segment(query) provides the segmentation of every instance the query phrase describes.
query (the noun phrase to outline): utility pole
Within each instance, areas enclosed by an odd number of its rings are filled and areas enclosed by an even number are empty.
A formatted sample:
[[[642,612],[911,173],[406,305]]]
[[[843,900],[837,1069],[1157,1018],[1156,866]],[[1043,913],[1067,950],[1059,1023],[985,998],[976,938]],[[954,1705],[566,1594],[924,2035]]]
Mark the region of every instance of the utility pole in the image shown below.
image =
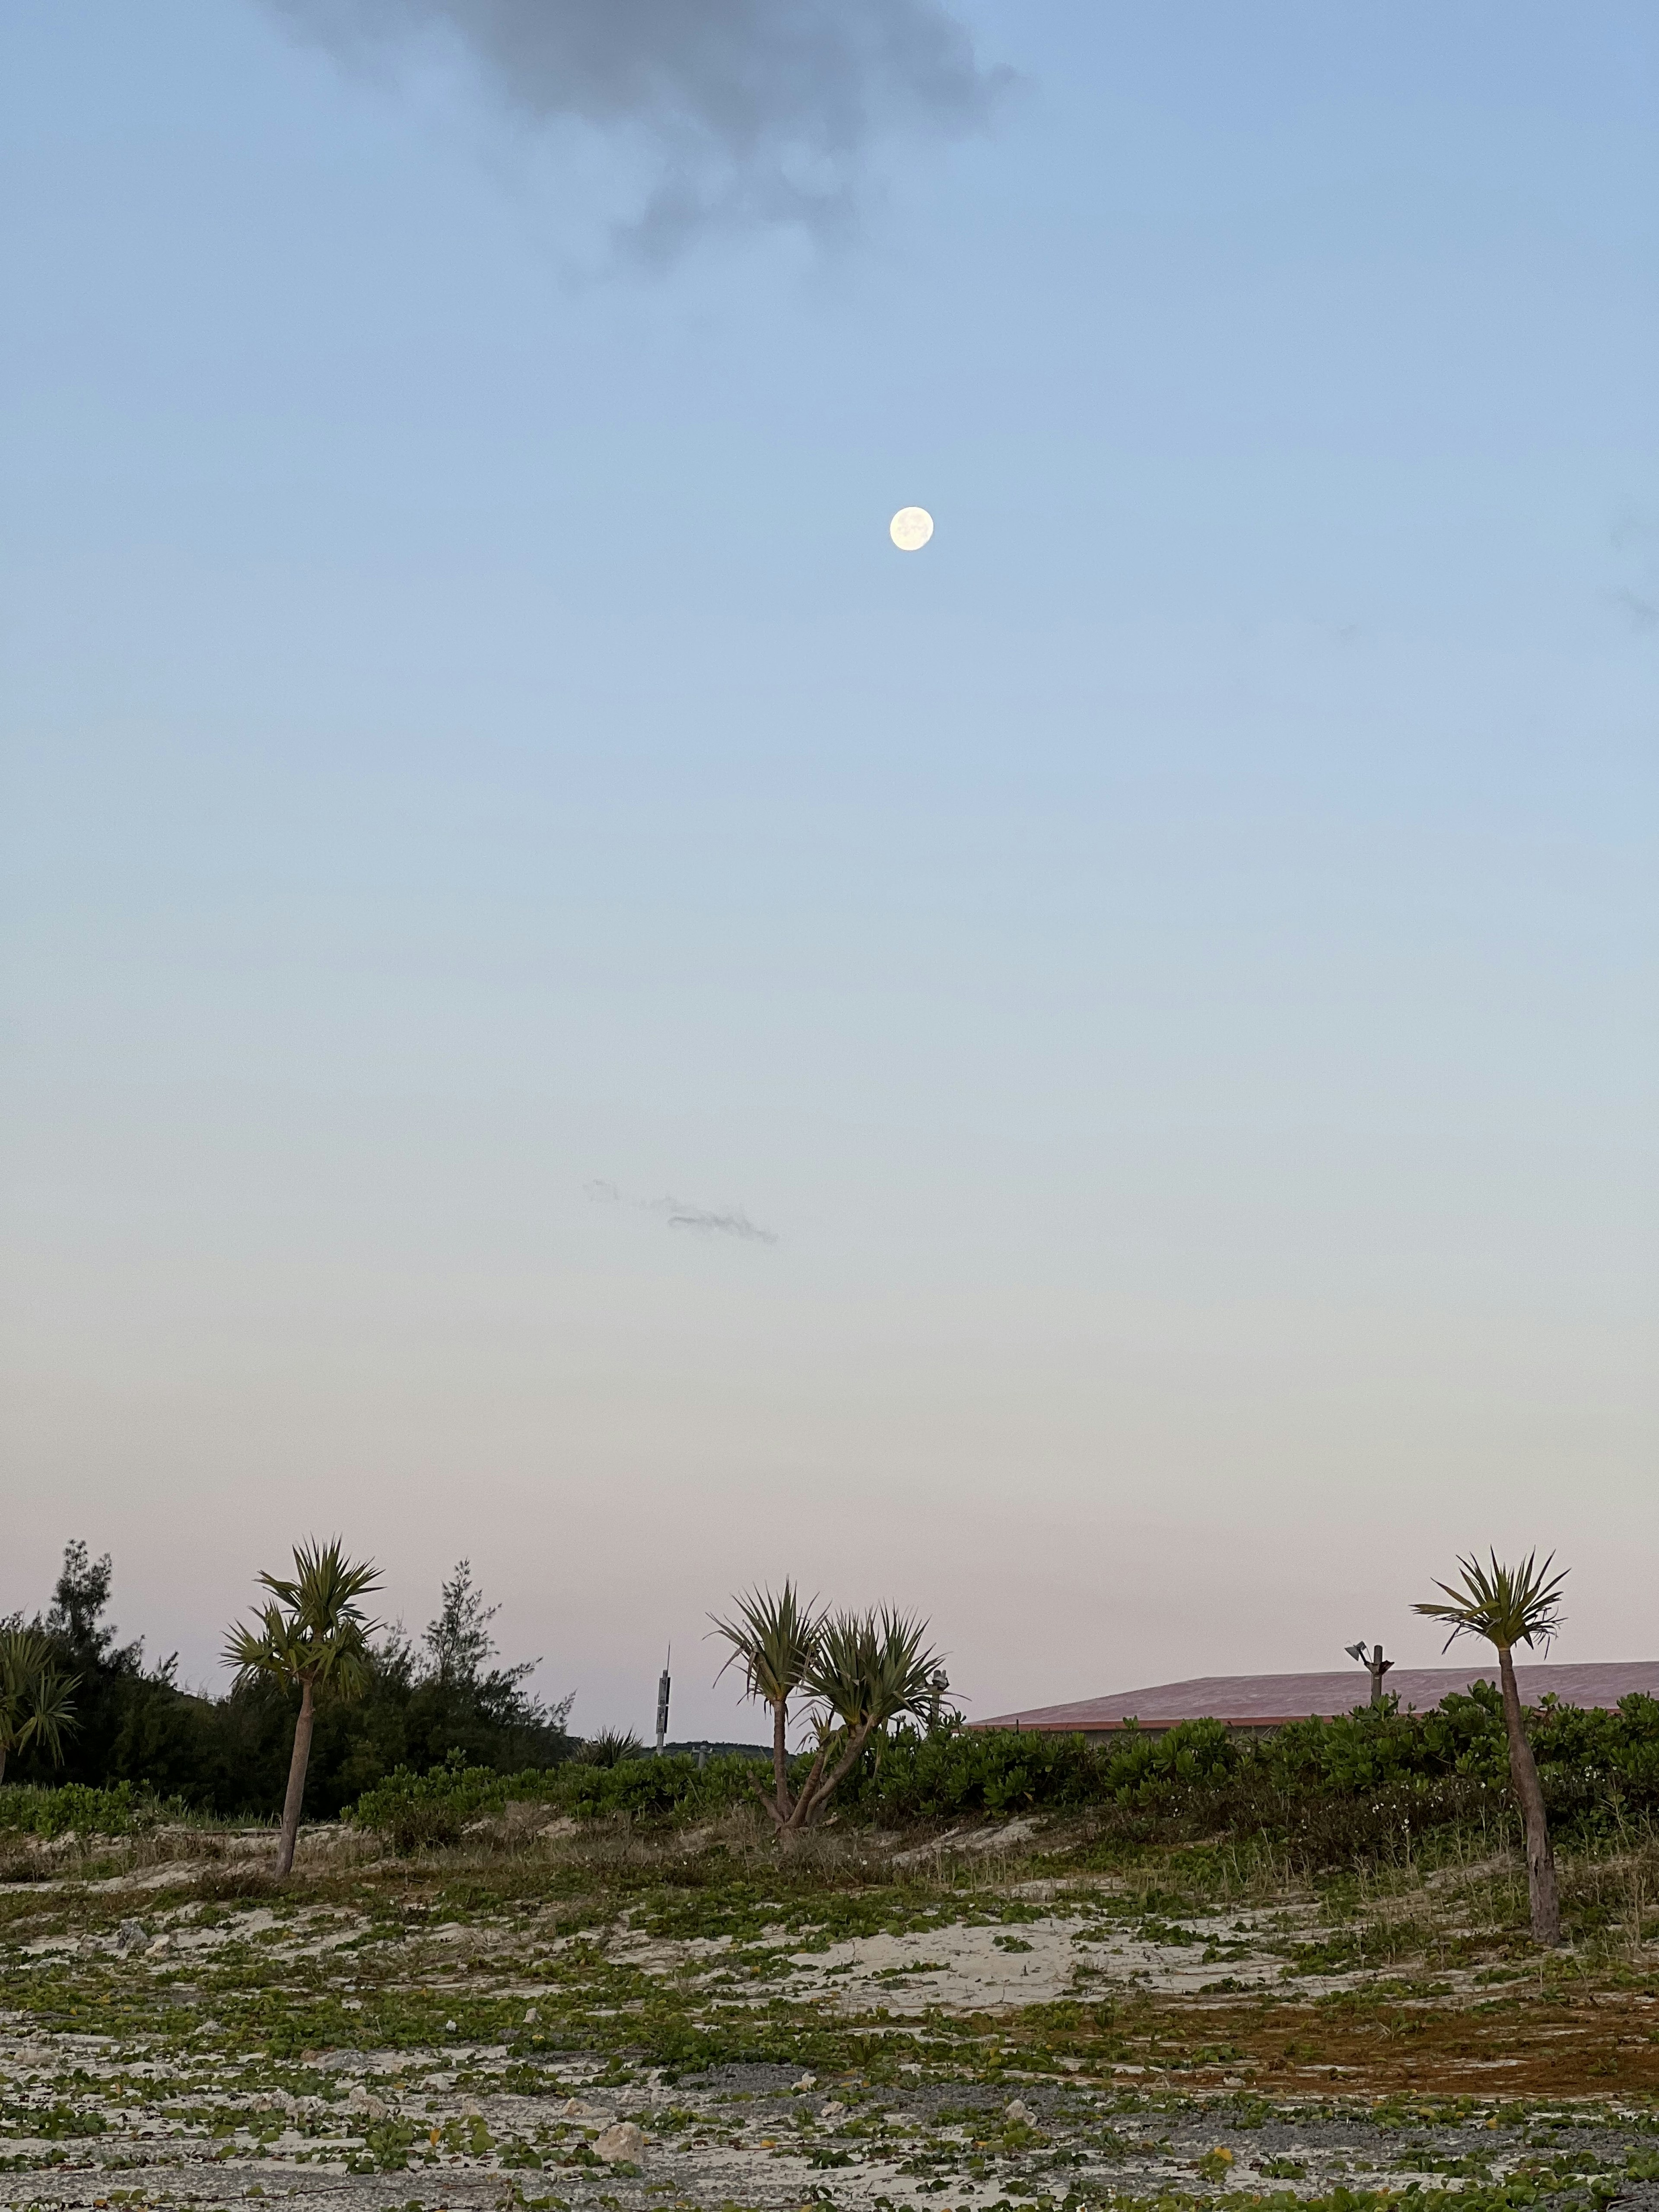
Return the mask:
[[[1370,1677],[1370,1704],[1380,1711],[1384,1702],[1383,1677],[1395,1662],[1384,1657],[1380,1641],[1369,1655],[1364,1640],[1346,1648],[1349,1656],[1365,1666]]]
[[[659,1757],[665,1750],[669,1719],[671,1682],[669,1662],[672,1660],[671,1645],[659,1683],[656,1720],[656,1752]]]

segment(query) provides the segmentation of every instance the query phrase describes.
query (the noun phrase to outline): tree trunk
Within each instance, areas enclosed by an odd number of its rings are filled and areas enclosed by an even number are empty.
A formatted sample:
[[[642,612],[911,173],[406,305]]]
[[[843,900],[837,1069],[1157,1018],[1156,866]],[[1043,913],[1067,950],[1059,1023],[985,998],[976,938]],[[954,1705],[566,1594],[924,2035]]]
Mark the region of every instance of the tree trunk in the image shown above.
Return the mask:
[[[314,1722],[314,1711],[312,1682],[303,1680],[301,1704],[295,1728],[276,1871],[279,1877],[286,1876],[291,1870],[295,1856]]]
[[[774,1705],[774,1766],[775,1803],[775,1817],[781,1825],[787,1821],[792,1809],[788,1792],[787,1737],[787,1700],[781,1697]]]
[[[4,1741],[0,1741],[0,1782],[3,1782],[4,1773],[7,1758],[8,1747]]]
[[[806,1784],[803,1787],[791,1826],[803,1828],[813,1823],[841,1781],[849,1773],[860,1756],[871,1733],[873,1723],[866,1723],[851,1735],[845,1753],[830,1771],[823,1773],[825,1753],[822,1751]]]
[[[778,1840],[785,1849],[790,1848],[810,1818],[828,1747],[823,1742],[786,1818],[779,1822]]]
[[[1554,1947],[1561,1942],[1559,1903],[1546,1809],[1535,1761],[1526,1735],[1511,1651],[1499,1649],[1500,1671],[1511,1780],[1522,1816],[1526,1848],[1532,1936],[1540,1946]]]

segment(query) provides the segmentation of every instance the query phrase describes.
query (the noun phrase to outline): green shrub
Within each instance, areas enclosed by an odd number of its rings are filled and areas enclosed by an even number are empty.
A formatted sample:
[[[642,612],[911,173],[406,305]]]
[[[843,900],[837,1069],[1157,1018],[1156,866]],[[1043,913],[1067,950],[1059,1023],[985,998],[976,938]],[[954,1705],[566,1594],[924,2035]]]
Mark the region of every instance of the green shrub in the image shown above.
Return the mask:
[[[508,1801],[534,1801],[546,1794],[554,1779],[555,1770],[538,1770],[509,1778],[484,1766],[470,1766],[453,1755],[449,1761],[422,1774],[401,1766],[361,1796],[349,1815],[356,1826],[386,1836],[399,1854],[455,1844],[471,1820],[502,1810]]]
[[[99,1789],[76,1783],[55,1788],[27,1784],[0,1785],[0,1831],[53,1838],[70,1832],[115,1836],[151,1827],[167,1817],[178,1817],[183,1808],[175,1802],[164,1802],[123,1781],[108,1789]]]
[[[906,1726],[867,1753],[845,1789],[848,1813],[877,1824],[947,1822],[1032,1812],[1094,1811],[1105,1834],[1127,1843],[1182,1843],[1223,1835],[1271,1837],[1308,1867],[1407,1856],[1431,1831],[1478,1822],[1501,1827],[1512,1818],[1502,1705],[1495,1687],[1481,1683],[1422,1715],[1366,1706],[1334,1719],[1308,1718],[1260,1737],[1231,1733],[1219,1721],[1199,1719],[1157,1735],[1130,1725],[1105,1742],[1024,1730],[969,1731],[956,1721],[925,1732]],[[353,1817],[404,1851],[455,1844],[469,1822],[519,1801],[536,1802],[581,1820],[617,1816],[652,1825],[706,1818],[749,1800],[768,1771],[753,1756],[719,1753],[700,1768],[690,1753],[670,1753],[505,1775],[455,1760],[423,1776],[403,1768],[360,1798]],[[1659,1816],[1659,1700],[1633,1696],[1608,1713],[1546,1705],[1529,1723],[1542,1780],[1559,1832],[1589,1839],[1630,1819]],[[798,1780],[808,1760],[791,1760]]]
[[[1213,1789],[1237,1775],[1248,1759],[1250,1746],[1217,1720],[1200,1718],[1182,1723],[1161,1735],[1149,1735],[1133,1726],[1098,1752],[1103,1793],[1121,1805],[1154,1806],[1199,1789]]]
[[[1344,1717],[1305,1719],[1259,1737],[1231,1733],[1217,1720],[1193,1720],[1158,1735],[1130,1725],[1104,1742],[1018,1730],[968,1731],[957,1723],[924,1735],[904,1729],[868,1759],[850,1794],[856,1808],[870,1820],[937,1820],[1093,1808],[1107,1832],[1125,1841],[1189,1842],[1224,1833],[1270,1835],[1310,1867],[1407,1856],[1430,1831],[1474,1822],[1502,1826],[1512,1817],[1501,1696],[1483,1681],[1422,1714],[1365,1705]],[[1659,1815],[1659,1700],[1633,1695],[1612,1711],[1582,1711],[1547,1702],[1528,1725],[1553,1814],[1564,1835],[1603,1835],[1625,1820]]]
[[[755,1777],[766,1770],[753,1756],[739,1753],[714,1754],[701,1768],[691,1753],[664,1753],[597,1768],[576,1760],[560,1771],[556,1802],[576,1818],[621,1814],[658,1820],[672,1817],[704,1818],[732,1808],[751,1796]]]
[[[1102,1793],[1099,1756],[1080,1737],[1018,1731],[970,1731],[954,1723],[924,1733],[902,1725],[879,1751],[868,1755],[848,1796],[851,1804],[875,1819],[903,1821],[951,1820],[970,1815],[1012,1814],[1034,1807],[1079,1807],[1097,1802]]]
[[[678,1817],[703,1817],[730,1808],[749,1795],[758,1761],[741,1753],[716,1754],[702,1767],[690,1753],[667,1753],[597,1766],[580,1760],[507,1776],[454,1759],[422,1775],[401,1768],[361,1796],[349,1816],[357,1826],[386,1836],[398,1852],[450,1846],[459,1841],[469,1822],[504,1813],[511,1803],[534,1802],[580,1819],[618,1815],[658,1823]]]

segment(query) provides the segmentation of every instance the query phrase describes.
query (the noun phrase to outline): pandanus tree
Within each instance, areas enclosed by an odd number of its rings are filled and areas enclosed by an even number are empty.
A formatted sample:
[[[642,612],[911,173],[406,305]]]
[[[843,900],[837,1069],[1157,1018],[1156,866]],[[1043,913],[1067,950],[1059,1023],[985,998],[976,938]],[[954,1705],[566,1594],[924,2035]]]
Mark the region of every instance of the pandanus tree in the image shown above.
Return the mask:
[[[76,1729],[73,1698],[75,1679],[54,1667],[52,1645],[39,1631],[12,1626],[0,1631],[0,1781],[9,1754],[39,1745],[56,1764],[63,1759],[63,1737]]]
[[[228,1632],[225,1662],[236,1669],[238,1688],[266,1681],[300,1693],[276,1870],[283,1877],[292,1870],[316,1713],[322,1702],[349,1702],[368,1689],[373,1669],[368,1639],[380,1624],[367,1620],[358,1601],[379,1587],[380,1575],[372,1563],[349,1561],[337,1538],[324,1547],[314,1541],[295,1549],[291,1578],[264,1573],[258,1578],[272,1600],[258,1610],[253,1624],[238,1624]]]
[[[765,1589],[733,1599],[734,1618],[727,1621],[714,1616],[714,1632],[732,1647],[719,1674],[735,1665],[742,1670],[746,1695],[772,1709],[774,1792],[769,1806],[781,1832],[788,1827],[795,1810],[788,1785],[787,1737],[790,1699],[802,1690],[822,1639],[826,1615],[815,1600],[803,1601],[793,1583],[786,1579],[781,1595]]]
[[[841,1613],[827,1621],[805,1686],[813,1702],[819,1748],[796,1802],[801,1826],[818,1820],[836,1787],[852,1771],[872,1738],[903,1717],[925,1722],[939,1694],[933,1677],[939,1655],[927,1644],[927,1623],[884,1608],[878,1613]]]
[[[854,1769],[872,1736],[905,1715],[924,1720],[937,1693],[933,1675],[938,1655],[927,1646],[927,1624],[888,1609],[865,1614],[816,1613],[786,1583],[781,1599],[763,1592],[738,1601],[736,1620],[715,1622],[716,1631],[733,1646],[726,1663],[742,1666],[748,1693],[772,1705],[774,1715],[774,1793],[766,1802],[779,1838],[786,1845],[821,1819],[836,1789]],[[787,1748],[787,1701],[799,1692],[809,1702],[817,1741],[814,1759],[798,1791],[791,1792]]]
[[[1436,1583],[1446,1600],[1417,1604],[1414,1612],[1450,1624],[1446,1649],[1460,1635],[1475,1636],[1491,1644],[1498,1653],[1511,1784],[1522,1814],[1526,1849],[1532,1936],[1540,1945],[1554,1946],[1561,1940],[1559,1901],[1543,1794],[1526,1728],[1512,1655],[1516,1646],[1546,1647],[1561,1626],[1560,1589],[1566,1570],[1552,1575],[1553,1555],[1539,1566],[1534,1552],[1516,1567],[1498,1563],[1494,1552],[1485,1566],[1474,1556],[1459,1560],[1462,1586]]]

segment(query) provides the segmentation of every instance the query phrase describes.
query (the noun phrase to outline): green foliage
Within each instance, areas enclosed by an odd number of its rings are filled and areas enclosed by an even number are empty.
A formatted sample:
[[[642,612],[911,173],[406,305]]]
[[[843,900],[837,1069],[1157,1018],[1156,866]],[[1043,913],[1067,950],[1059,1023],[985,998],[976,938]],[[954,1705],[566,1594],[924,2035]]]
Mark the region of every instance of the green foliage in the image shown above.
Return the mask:
[[[939,1656],[926,1645],[927,1623],[884,1608],[880,1613],[839,1613],[824,1620],[803,1684],[817,1705],[821,1737],[839,1732],[849,1738],[882,1729],[908,1715],[921,1719],[933,1695],[933,1674]]]
[[[46,1744],[31,1744],[8,1765],[7,1775],[38,1783],[56,1779],[97,1785],[116,1778],[149,1778],[155,1766],[161,1732],[157,1724],[165,1709],[186,1704],[173,1682],[174,1661],[146,1670],[142,1638],[124,1644],[106,1619],[112,1584],[112,1565],[108,1554],[94,1560],[85,1542],[68,1544],[49,1608],[30,1624],[49,1644],[54,1669],[74,1685],[75,1731],[61,1747],[61,1762]]]
[[[1462,1586],[1437,1583],[1448,1602],[1432,1601],[1415,1604],[1413,1612],[1449,1625],[1448,1645],[1460,1635],[1472,1635],[1489,1642],[1500,1652],[1511,1651],[1518,1644],[1547,1645],[1562,1626],[1560,1589],[1566,1570],[1551,1575],[1553,1555],[1539,1566],[1534,1552],[1515,1567],[1498,1562],[1493,1552],[1486,1566],[1473,1556],[1459,1559]]]
[[[878,1756],[878,1746],[896,1723],[921,1719],[938,1701],[937,1654],[926,1647],[927,1622],[884,1608],[878,1613],[840,1613],[824,1620],[803,1684],[812,1700],[817,1753],[793,1787],[793,1810],[784,1803],[781,1791],[773,1808],[781,1830],[796,1830],[820,1820],[830,1797],[844,1781]]]
[[[582,1762],[598,1767],[609,1767],[643,1755],[645,1747],[637,1733],[631,1730],[605,1729],[582,1741],[576,1755]]]
[[[781,1834],[792,1835],[820,1820],[832,1795],[859,1767],[872,1736],[909,1716],[920,1720],[938,1708],[945,1680],[935,1654],[926,1647],[927,1623],[886,1607],[877,1613],[828,1612],[801,1598],[793,1583],[786,1580],[781,1596],[764,1589],[734,1599],[734,1619],[714,1617],[715,1632],[731,1648],[724,1667],[740,1666],[746,1695],[770,1705],[774,1718],[774,1791],[767,1801]],[[786,1750],[789,1698],[799,1692],[810,1701],[817,1749],[810,1762],[790,1765]]]
[[[40,1631],[13,1624],[0,1624],[0,1776],[9,1754],[35,1745],[57,1764],[62,1763],[64,1735],[75,1733],[74,1678],[59,1672],[51,1641]]]
[[[1146,1734],[1132,1727],[1100,1753],[1107,1795],[1119,1804],[1140,1806],[1162,1803],[1175,1791],[1215,1787],[1237,1775],[1247,1756],[1248,1745],[1214,1719],[1198,1718],[1181,1724],[1160,1735]]]
[[[453,1845],[474,1820],[505,1815],[511,1805],[545,1805],[550,1813],[589,1819],[620,1815],[647,1821],[708,1815],[727,1808],[751,1793],[753,1777],[764,1771],[756,1757],[739,1753],[716,1755],[701,1767],[692,1753],[669,1753],[598,1765],[577,1759],[556,1767],[505,1775],[455,1760],[422,1774],[402,1768],[362,1795],[350,1814],[355,1824],[386,1838],[401,1853]]]
[[[956,1819],[964,1815],[1013,1814],[1036,1807],[1075,1809],[1100,1801],[1100,1761],[1080,1736],[1060,1736],[1009,1731],[972,1731],[951,1724],[926,1733],[906,1728],[897,1730],[852,1786],[852,1801],[872,1816],[906,1822]]]
[[[733,1600],[734,1616],[730,1621],[712,1615],[715,1632],[731,1648],[720,1674],[734,1664],[741,1670],[746,1695],[775,1707],[784,1705],[802,1685],[818,1653],[827,1615],[816,1599],[804,1601],[793,1583],[786,1579],[781,1596],[768,1590],[748,1593]]]
[[[125,1781],[205,1813],[268,1817],[282,1805],[298,1694],[264,1680],[235,1688],[221,1698],[189,1695],[176,1686],[173,1662],[147,1668],[141,1640],[123,1644],[106,1620],[112,1590],[112,1562],[70,1543],[50,1609],[33,1624],[50,1642],[59,1673],[74,1676],[77,1733],[65,1741],[61,1771],[39,1744],[12,1755],[6,1778],[43,1785],[59,1779],[95,1787]],[[523,1692],[523,1668],[496,1666],[488,1626],[493,1608],[483,1606],[463,1561],[445,1589],[441,1611],[416,1645],[396,1632],[369,1650],[370,1679],[360,1699],[324,1704],[317,1717],[306,1798],[311,1817],[332,1817],[400,1765],[422,1773],[459,1749],[467,1763],[508,1773],[554,1765],[574,1748],[564,1726],[568,1704],[548,1707]]]
[[[1511,1816],[1501,1698],[1495,1686],[1480,1682],[1422,1715],[1363,1705],[1348,1717],[1302,1721],[1261,1738],[1231,1734],[1221,1723],[1200,1719],[1157,1735],[1128,1727],[1105,1745],[1030,1731],[970,1731],[954,1720],[927,1732],[906,1725],[872,1743],[846,1788],[850,1811],[878,1824],[945,1822],[1029,1813],[1092,1813],[1123,1841],[1180,1842],[1225,1834],[1273,1836],[1310,1866],[1407,1856],[1430,1831],[1480,1820],[1501,1824]],[[354,1818],[406,1849],[457,1841],[468,1820],[528,1799],[580,1819],[622,1816],[647,1823],[701,1819],[750,1799],[763,1769],[753,1757],[727,1753],[700,1768],[688,1753],[507,1776],[456,1764],[428,1774],[398,1772],[359,1802]],[[1553,1813],[1586,1839],[1613,1833],[1620,1823],[1659,1814],[1659,1700],[1637,1695],[1613,1711],[1586,1711],[1547,1702],[1532,1718],[1540,1768]],[[804,1753],[790,1762],[798,1784],[811,1764]]]
[[[486,1768],[471,1768],[454,1760],[422,1775],[401,1767],[361,1796],[350,1815],[356,1824],[386,1837],[400,1853],[453,1845],[459,1840],[468,1822],[488,1812],[502,1811],[511,1795],[533,1799],[545,1776],[501,1777]]]
[[[623,1814],[640,1819],[706,1818],[753,1798],[756,1781],[765,1775],[765,1763],[750,1753],[732,1753],[713,1755],[701,1769],[694,1754],[668,1752],[597,1769],[575,1761],[559,1771],[554,1798],[561,1809],[578,1818]]]
[[[121,1836],[152,1826],[182,1810],[175,1804],[164,1803],[124,1781],[103,1790],[75,1783],[57,1788],[11,1784],[0,1789],[0,1831],[50,1838],[73,1832],[80,1835]]]
[[[262,1573],[258,1579],[274,1600],[258,1611],[256,1627],[240,1623],[228,1631],[225,1658],[236,1670],[237,1686],[246,1690],[267,1679],[288,1687],[303,1686],[318,1698],[350,1703],[368,1691],[374,1668],[368,1638],[378,1625],[367,1620],[357,1600],[379,1588],[379,1571],[371,1563],[349,1561],[337,1538],[325,1547],[314,1542],[295,1548],[293,1577]]]
[[[902,1723],[873,1728],[841,1784],[849,1816],[878,1823],[955,1823],[1035,1812],[1091,1814],[1105,1846],[1266,1836],[1310,1867],[1404,1856],[1432,1830],[1513,1818],[1501,1699],[1494,1681],[1421,1714],[1364,1705],[1338,1719],[1302,1721],[1257,1739],[1200,1720],[1159,1735],[1128,1727],[1102,1746],[1045,1734]],[[700,1767],[690,1753],[574,1761],[565,1705],[545,1707],[524,1692],[525,1668],[498,1665],[486,1606],[464,1560],[445,1586],[440,1615],[416,1642],[396,1632],[368,1650],[368,1680],[358,1701],[325,1703],[318,1714],[307,1797],[313,1818],[356,1807],[358,1821],[408,1850],[456,1842],[467,1825],[523,1801],[582,1819],[694,1821],[752,1800],[767,1769],[748,1755],[719,1753]],[[74,1677],[77,1734],[64,1737],[63,1790],[42,1744],[14,1752],[0,1790],[0,1832],[122,1833],[175,1810],[267,1816],[282,1804],[296,1695],[264,1680],[214,1699],[188,1695],[108,1624],[112,1563],[71,1543],[49,1608],[25,1631],[45,1638],[60,1678]],[[1659,1701],[1636,1695],[1613,1711],[1582,1711],[1545,1701],[1528,1726],[1552,1822],[1586,1843],[1659,1817]],[[822,1641],[823,1615],[787,1591],[787,1620],[771,1617],[781,1601],[752,1600],[726,1635],[748,1678],[747,1640],[757,1644],[757,1680],[800,1681],[799,1644]],[[812,1762],[805,1753],[787,1760],[787,1780],[798,1793]],[[1551,1592],[1548,1571],[1534,1569],[1521,1580]],[[760,1653],[761,1633],[791,1648]]]
[[[34,2137],[58,2141],[95,2136],[107,2131],[109,2123],[101,2113],[59,2103],[40,2107],[11,2102],[0,2105],[0,2130],[10,2137]]]

